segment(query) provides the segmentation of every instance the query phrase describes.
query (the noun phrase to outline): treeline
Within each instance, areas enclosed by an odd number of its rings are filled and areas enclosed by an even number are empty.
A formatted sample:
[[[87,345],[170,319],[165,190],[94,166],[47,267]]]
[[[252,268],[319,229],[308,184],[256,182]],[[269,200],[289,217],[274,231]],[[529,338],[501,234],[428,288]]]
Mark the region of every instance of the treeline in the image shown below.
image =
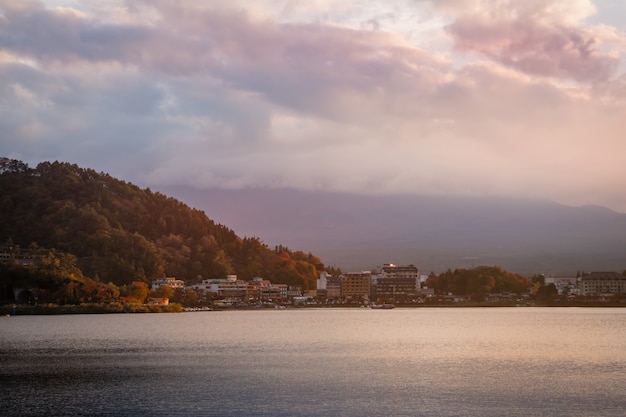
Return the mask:
[[[136,282],[147,283],[158,277],[174,276],[191,284],[206,278],[221,278],[234,273],[241,279],[248,280],[258,276],[270,279],[274,282],[301,286],[305,289],[314,288],[319,271],[325,268],[321,260],[314,255],[282,247],[270,248],[257,237],[238,237],[233,230],[209,219],[203,211],[191,208],[177,200],[114,178],[107,174],[61,162],[43,162],[32,168],[20,161],[2,158],[0,162],[0,243],[7,247],[33,250],[35,254],[39,248],[53,248],[55,253],[75,256],[77,271],[97,282],[111,283],[119,287]]]
[[[530,279],[514,273],[506,271],[497,266],[480,266],[470,269],[456,269],[453,271],[449,269],[439,275],[432,273],[428,276],[426,284],[429,288],[433,288],[438,295],[452,294],[468,296],[473,300],[483,300],[487,294],[502,293],[514,293],[519,295],[528,292],[534,284]]]
[[[7,301],[13,299],[17,302],[30,305],[40,303],[72,304],[109,302],[113,300],[119,300],[120,290],[114,283],[104,283],[84,277],[77,265],[75,255],[50,252],[38,257],[36,265],[21,265],[10,262],[0,263],[0,280],[2,292],[0,300]]]
[[[152,291],[146,282],[136,281],[119,286],[111,282],[106,283],[84,276],[77,266],[77,260],[74,255],[39,249],[45,254],[27,258],[20,258],[19,262],[32,261],[27,264],[8,262],[0,262],[0,304],[37,306],[41,309],[22,309],[22,314],[35,314],[39,312],[59,312],[58,306],[84,306],[84,310],[70,309],[66,312],[121,312],[176,311],[183,306],[196,306],[202,301],[197,292],[171,288],[166,285]],[[167,298],[171,305],[145,305],[152,298]],[[16,252],[8,253],[4,250],[3,255],[15,256],[19,256]],[[0,308],[2,314],[8,313],[5,306],[4,310]]]

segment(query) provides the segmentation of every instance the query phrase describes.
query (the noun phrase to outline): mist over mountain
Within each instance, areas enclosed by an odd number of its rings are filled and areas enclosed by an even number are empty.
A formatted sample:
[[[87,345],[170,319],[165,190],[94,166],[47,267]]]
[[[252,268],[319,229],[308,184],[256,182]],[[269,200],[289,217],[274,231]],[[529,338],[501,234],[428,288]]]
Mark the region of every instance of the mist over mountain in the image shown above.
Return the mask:
[[[324,259],[327,265],[334,265],[346,270],[368,269],[386,262],[415,264],[424,272],[439,272],[449,268],[495,265],[523,274],[574,274],[578,271],[603,270],[623,271],[626,267],[626,215],[599,206],[570,207],[546,200],[491,197],[399,196],[370,196],[323,192],[308,192],[285,189],[201,190],[184,187],[161,187],[163,191],[205,212],[213,219],[232,228],[239,235],[259,238],[270,246],[280,242],[295,248],[306,248]]]

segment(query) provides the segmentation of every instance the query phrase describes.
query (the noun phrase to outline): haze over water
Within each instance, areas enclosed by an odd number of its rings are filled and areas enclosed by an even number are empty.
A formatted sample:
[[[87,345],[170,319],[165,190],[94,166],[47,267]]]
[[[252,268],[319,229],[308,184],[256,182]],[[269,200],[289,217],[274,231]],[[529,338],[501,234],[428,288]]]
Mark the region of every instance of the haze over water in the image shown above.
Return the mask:
[[[132,315],[89,315],[16,317],[0,320],[0,389],[5,416],[68,415],[326,416],[401,415],[418,416],[622,416],[626,405],[626,333],[626,309],[495,308],[401,309],[378,311],[362,309],[316,309]]]

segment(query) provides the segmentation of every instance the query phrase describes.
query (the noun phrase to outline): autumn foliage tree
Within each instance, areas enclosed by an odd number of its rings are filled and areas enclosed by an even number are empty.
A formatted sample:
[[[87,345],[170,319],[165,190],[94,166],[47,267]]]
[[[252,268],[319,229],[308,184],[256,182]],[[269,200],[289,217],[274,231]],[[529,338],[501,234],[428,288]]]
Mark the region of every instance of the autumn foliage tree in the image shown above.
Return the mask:
[[[29,291],[32,299],[27,302],[65,304],[96,303],[109,302],[119,300],[120,292],[119,288],[112,283],[105,283],[84,276],[78,267],[76,257],[70,254],[59,253],[50,251],[40,256],[40,264],[22,265],[6,263],[0,265],[0,285],[3,299],[11,299],[20,289]],[[22,302],[27,300],[21,300],[18,292],[16,301]]]
[[[107,174],[61,162],[43,162],[32,168],[20,161],[0,157],[0,242],[10,239],[24,248],[34,242],[40,247],[53,248],[59,253],[66,253],[75,257],[77,269],[85,276],[112,283],[119,287],[137,282],[147,283],[154,279],[166,276],[174,276],[192,285],[204,278],[222,278],[229,274],[237,274],[240,279],[248,280],[260,275],[277,283],[301,285],[305,288],[314,288],[314,281],[324,264],[315,256],[283,247],[274,251],[256,237],[239,237],[232,230],[209,219],[204,212],[191,208],[177,200],[114,178]]]
[[[450,293],[468,296],[474,300],[482,300],[488,293],[498,293],[511,292],[519,295],[529,290],[531,286],[531,281],[527,278],[515,273],[509,272],[504,270],[498,266],[481,266],[471,269],[463,269],[448,270],[438,275],[431,273],[427,280],[427,286],[435,289],[436,294],[445,294]]]

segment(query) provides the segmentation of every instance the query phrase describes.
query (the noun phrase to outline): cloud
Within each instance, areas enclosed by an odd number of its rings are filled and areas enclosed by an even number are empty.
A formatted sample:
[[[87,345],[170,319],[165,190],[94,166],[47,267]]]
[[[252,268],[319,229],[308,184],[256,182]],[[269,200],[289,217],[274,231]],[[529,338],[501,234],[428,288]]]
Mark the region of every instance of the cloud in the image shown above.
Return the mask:
[[[458,2],[444,2],[444,6],[457,12],[455,19],[447,28],[455,42],[455,47],[460,50],[478,52],[504,65],[529,74],[571,79],[582,82],[594,82],[607,80],[613,75],[619,64],[619,58],[599,49],[597,31],[602,32],[602,28],[581,27],[581,21],[595,12],[592,3],[586,0],[568,1],[561,0],[541,1],[535,0],[522,2],[514,0],[496,2],[474,1],[472,8],[452,8],[450,4],[459,6]]]
[[[621,196],[626,170],[620,159],[626,148],[620,133],[626,130],[626,82],[616,74],[616,64],[623,56],[624,35],[610,25],[583,26],[594,9],[589,2],[527,1],[523,2],[437,1],[418,22],[442,22],[436,39],[416,42],[404,26],[394,31],[394,19],[383,2],[364,10],[344,2],[262,2],[254,6],[169,1],[116,3],[102,11],[49,7],[39,2],[0,2],[0,154],[22,155],[25,160],[59,159],[78,163],[153,187],[165,184],[191,184],[198,187],[286,187],[372,193],[520,194],[575,203],[607,201],[626,210],[626,200]],[[442,49],[441,36],[447,33],[457,49]],[[414,13],[424,13],[423,3],[417,3]]]

